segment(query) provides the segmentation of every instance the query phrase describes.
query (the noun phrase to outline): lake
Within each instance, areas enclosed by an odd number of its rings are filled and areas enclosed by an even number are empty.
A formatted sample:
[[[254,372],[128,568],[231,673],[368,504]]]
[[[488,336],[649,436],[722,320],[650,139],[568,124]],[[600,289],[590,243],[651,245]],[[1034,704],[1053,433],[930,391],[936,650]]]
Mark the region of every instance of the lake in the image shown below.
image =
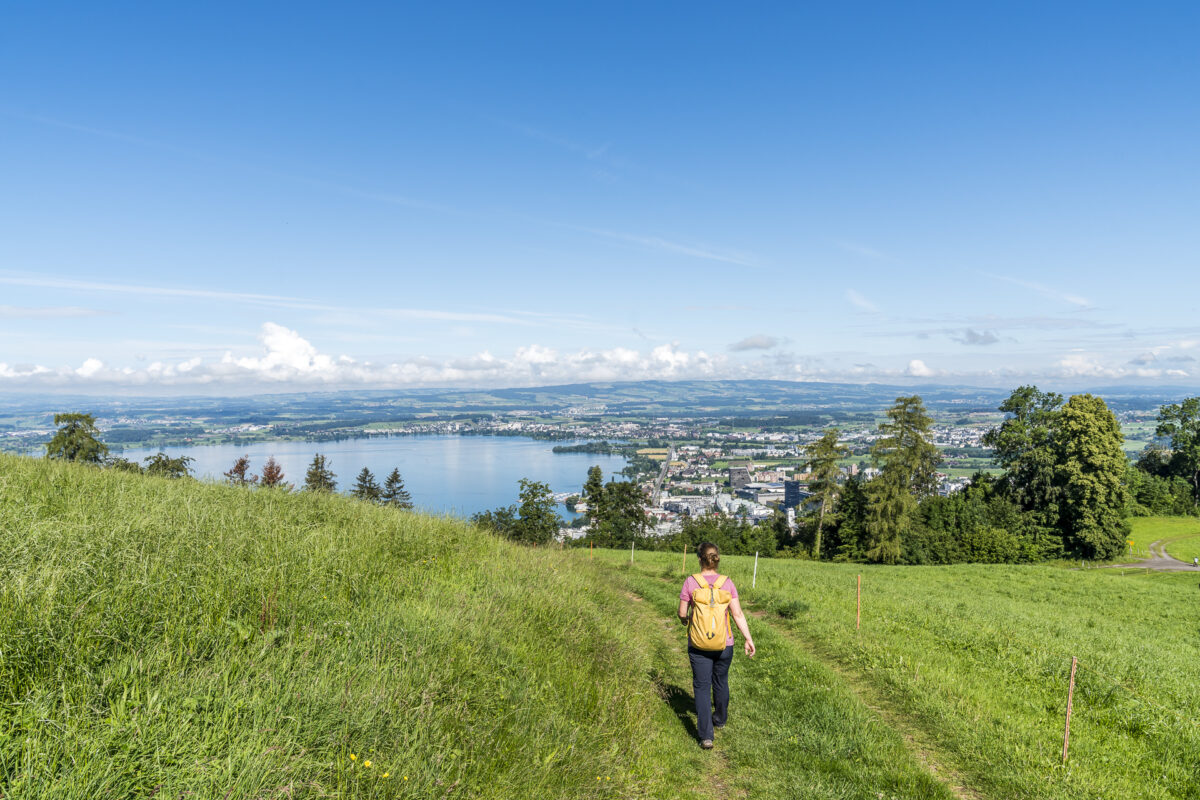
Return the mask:
[[[600,465],[606,480],[626,466],[624,457],[576,453],[553,454],[553,446],[578,442],[556,442],[506,436],[409,435],[378,437],[330,442],[279,441],[239,446],[225,445],[163,448],[171,456],[187,455],[195,459],[191,466],[196,478],[221,480],[239,456],[249,455],[252,473],[258,474],[267,458],[273,455],[284,471],[285,480],[299,488],[315,453],[323,453],[336,476],[338,492],[349,492],[363,466],[371,470],[381,485],[393,468],[398,468],[418,510],[464,516],[517,502],[519,479],[526,478],[547,483],[554,492],[580,491],[590,466]],[[129,448],[118,454],[139,464],[159,448]],[[564,518],[574,517],[559,506]]]

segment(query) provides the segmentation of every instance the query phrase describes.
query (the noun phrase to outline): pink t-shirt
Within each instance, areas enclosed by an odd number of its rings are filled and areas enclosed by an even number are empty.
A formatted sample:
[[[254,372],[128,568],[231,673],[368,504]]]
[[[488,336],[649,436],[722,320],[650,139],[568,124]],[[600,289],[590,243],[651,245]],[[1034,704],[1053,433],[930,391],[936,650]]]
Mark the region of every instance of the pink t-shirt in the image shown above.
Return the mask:
[[[680,595],[681,600],[690,603],[694,592],[701,588],[693,575],[689,575],[683,585]],[[738,599],[738,592],[732,579],[727,577],[721,588],[730,592],[732,599]],[[726,647],[734,645],[733,628],[728,612],[726,621],[727,629]],[[719,577],[704,575],[705,580],[711,587]]]

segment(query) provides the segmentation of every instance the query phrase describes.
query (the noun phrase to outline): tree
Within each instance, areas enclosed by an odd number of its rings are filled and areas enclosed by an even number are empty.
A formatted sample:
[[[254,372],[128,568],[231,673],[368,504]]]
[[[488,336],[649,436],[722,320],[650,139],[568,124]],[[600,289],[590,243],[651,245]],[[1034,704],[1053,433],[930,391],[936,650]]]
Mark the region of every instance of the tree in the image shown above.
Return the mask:
[[[235,460],[234,464],[229,471],[225,472],[224,475],[230,484],[236,486],[245,486],[253,484],[259,480],[258,476],[248,474],[249,470],[250,462],[248,455],[243,455]]]
[[[520,488],[519,499],[518,518],[513,537],[516,541],[532,544],[546,544],[554,539],[563,523],[555,508],[555,502],[548,484],[522,478],[519,482]]]
[[[288,486],[284,481],[284,474],[282,469],[278,464],[272,455],[267,460],[264,465],[259,481],[259,486],[270,488],[288,488]]]
[[[161,451],[144,459],[146,474],[173,479],[190,477],[191,473],[190,464],[195,460],[188,456],[169,457],[166,453]]]
[[[98,440],[98,432],[93,415],[80,413],[63,413],[54,415],[54,424],[60,427],[47,445],[47,458],[95,464],[101,463],[109,448]]]
[[[411,500],[411,496],[406,489],[398,468],[394,468],[385,481],[382,494],[382,500],[385,505],[389,505],[406,510],[412,510],[414,506]]]
[[[635,482],[609,480],[598,497],[598,508],[593,511],[591,498],[589,502],[588,516],[592,521],[592,537],[602,545],[621,546],[628,544],[636,538],[644,535],[649,525],[649,520],[644,509],[645,498]]]
[[[600,466],[591,466],[589,470],[583,489],[583,497],[587,504],[588,508],[587,516],[591,519],[596,519],[603,515],[603,497],[604,489],[602,472]]]
[[[134,461],[118,456],[116,457],[108,457],[104,462],[106,467],[115,470],[125,472],[130,472],[140,474],[144,471],[141,465]]]
[[[555,510],[553,496],[547,484],[526,479],[520,479],[520,504],[477,513],[470,518],[473,523],[491,530],[514,541],[529,544],[546,544],[554,539],[563,522]]]
[[[1161,406],[1157,419],[1156,436],[1170,439],[1171,451],[1169,466],[1172,473],[1184,478],[1190,483],[1195,498],[1200,500],[1200,396],[1186,399],[1180,403]]]
[[[1024,510],[1032,513],[1040,525],[1046,528],[1056,528],[1058,524],[1059,487],[1057,481],[1057,453],[1054,438],[1064,398],[1058,394],[1039,391],[1035,385],[1018,387],[998,408],[1011,415],[1001,425],[986,432],[981,442],[993,450],[995,461],[1006,470],[1000,484],[1000,491],[1013,500]]]
[[[1122,446],[1123,438],[1118,421],[1101,398],[1084,394],[1072,396],[1063,407],[1056,428],[1056,442],[1058,454],[1057,482],[1062,492],[1061,525],[1067,545],[1086,557],[1101,559],[1111,558],[1124,551],[1130,528],[1123,518],[1126,501],[1123,483],[1127,462]]]
[[[878,478],[865,484],[866,510],[864,529],[867,540],[864,556],[873,561],[888,564],[897,563],[903,551],[902,534],[907,528],[917,504],[904,480],[904,473],[898,470],[890,472],[886,471]]]
[[[838,443],[839,432],[835,427],[826,431],[821,438],[805,447],[804,451],[812,477],[808,486],[819,504],[818,517],[812,552],[813,558],[820,559],[822,530],[826,514],[833,510],[840,489],[838,481],[840,474],[837,462],[849,451]]]
[[[304,486],[304,490],[312,492],[325,492],[330,493],[336,491],[336,477],[329,467],[325,456],[318,453],[314,457],[306,473]]]
[[[360,500],[376,503],[380,502],[382,495],[382,491],[373,474],[367,467],[363,467],[357,477],[355,485],[351,491],[351,495]]]
[[[920,396],[897,397],[894,405],[885,412],[889,420],[878,425],[879,436],[871,450],[872,458],[882,466],[883,471],[890,474],[895,486],[919,498],[933,494],[936,490],[936,469],[941,460],[940,451],[928,438],[932,423]]]

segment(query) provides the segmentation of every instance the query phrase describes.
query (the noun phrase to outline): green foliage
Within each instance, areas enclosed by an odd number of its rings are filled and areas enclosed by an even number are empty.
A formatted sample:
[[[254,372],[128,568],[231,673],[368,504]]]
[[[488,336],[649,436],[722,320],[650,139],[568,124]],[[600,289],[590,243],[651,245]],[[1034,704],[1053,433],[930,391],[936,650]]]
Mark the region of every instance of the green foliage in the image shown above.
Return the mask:
[[[804,454],[808,461],[808,466],[811,477],[809,488],[818,506],[812,552],[813,558],[820,558],[822,530],[826,515],[835,511],[837,498],[840,491],[839,479],[840,475],[838,461],[848,453],[848,448],[838,444],[839,431],[834,427],[825,431],[821,438],[805,447]]]
[[[878,425],[880,436],[871,448],[872,457],[888,477],[894,488],[919,498],[932,494],[936,489],[936,469],[941,460],[940,452],[928,437],[933,422],[925,409],[921,396],[896,397],[894,405],[885,412],[889,420]]]
[[[191,477],[191,469],[190,464],[195,460],[189,456],[179,456],[173,458],[161,451],[144,459],[144,472],[148,475],[172,479],[177,479]]]
[[[122,457],[113,457],[109,456],[104,463],[105,467],[113,470],[140,474],[144,472],[143,467],[138,463]]]
[[[706,797],[699,753],[650,677],[661,635],[610,582],[554,550],[515,548],[464,523],[386,509],[330,494],[243,491],[200,481],[163,481],[49,461],[0,456],[0,792],[7,798],[269,798],[293,796],[358,800],[417,797],[511,798]]]
[[[317,452],[306,473],[304,487],[304,491],[322,493],[333,493],[336,489],[336,476],[329,467],[325,456]]]
[[[1000,483],[1001,491],[1016,502],[1023,510],[1033,513],[1041,524],[1048,527],[1057,527],[1060,490],[1057,478],[1058,455],[1054,439],[1063,400],[1060,394],[1040,392],[1036,386],[1027,385],[1018,388],[999,406],[999,410],[1011,415],[998,427],[990,430],[983,436],[983,443],[993,449],[995,461],[1006,470]]]
[[[381,497],[383,504],[406,510],[412,510],[414,506],[410,494],[406,489],[398,468],[394,468],[385,480]]]
[[[650,523],[644,509],[645,498],[635,482],[611,480],[597,491],[598,468],[592,467],[584,488],[587,499],[590,529],[585,541],[604,547],[622,547],[645,535]]]
[[[1156,436],[1170,439],[1171,447],[1169,469],[1171,475],[1183,478],[1191,485],[1194,497],[1200,502],[1200,397],[1191,397],[1177,404],[1164,405],[1160,410],[1157,419]]]
[[[100,440],[93,415],[80,413],[60,413],[54,415],[54,424],[60,426],[47,446],[47,458],[97,464],[101,463],[109,450]]]
[[[552,492],[547,484],[526,479],[520,479],[519,504],[475,514],[470,520],[475,524],[488,529],[515,542],[533,545],[544,545],[554,540],[564,523],[556,511]]]
[[[376,503],[380,502],[382,498],[382,490],[371,471],[364,466],[358,475],[354,486],[351,491],[351,496],[359,500]]]
[[[1063,498],[1062,527],[1066,545],[1087,558],[1109,559],[1125,551],[1130,528],[1123,518],[1125,503],[1124,481],[1127,466],[1119,423],[1101,398],[1086,394],[1072,396],[1062,409],[1055,437],[1059,456],[1057,470]]]

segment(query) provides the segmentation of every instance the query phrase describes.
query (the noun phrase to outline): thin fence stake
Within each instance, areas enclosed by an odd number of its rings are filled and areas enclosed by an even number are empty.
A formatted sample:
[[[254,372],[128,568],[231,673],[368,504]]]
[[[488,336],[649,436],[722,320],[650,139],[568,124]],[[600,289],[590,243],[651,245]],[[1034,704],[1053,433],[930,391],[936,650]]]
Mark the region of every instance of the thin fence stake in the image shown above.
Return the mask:
[[[856,631],[860,629],[861,619],[861,573],[857,577],[857,599],[856,622]]]
[[[752,589],[756,587],[756,581],[758,560],[759,554],[757,550],[755,556],[753,579],[752,580]]]
[[[1073,692],[1075,684],[1075,679],[1078,662],[1077,657],[1072,657],[1072,665],[1071,669],[1065,719],[1064,741],[1063,745],[1062,760],[1063,764],[1067,762],[1068,754],[1070,726],[1073,704]]]
[[[634,546],[635,542],[631,540],[631,563],[633,563],[634,557]]]
[[[589,541],[589,556],[590,558],[594,558],[594,542]]]
[[[681,565],[681,574],[686,574],[686,566],[687,544],[685,539],[682,550]]]

